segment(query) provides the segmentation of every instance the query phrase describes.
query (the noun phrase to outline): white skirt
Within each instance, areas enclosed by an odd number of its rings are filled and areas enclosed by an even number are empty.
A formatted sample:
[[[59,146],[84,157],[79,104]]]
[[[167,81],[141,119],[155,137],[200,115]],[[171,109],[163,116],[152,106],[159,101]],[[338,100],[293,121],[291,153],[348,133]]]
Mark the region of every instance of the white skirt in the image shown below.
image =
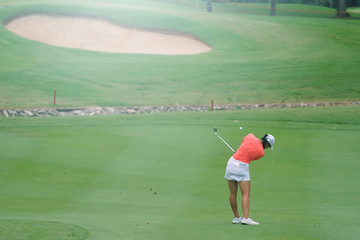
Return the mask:
[[[244,181],[250,181],[250,175],[249,168],[249,164],[245,163],[242,162],[237,160],[232,157],[228,161],[224,178],[231,181],[241,182]]]

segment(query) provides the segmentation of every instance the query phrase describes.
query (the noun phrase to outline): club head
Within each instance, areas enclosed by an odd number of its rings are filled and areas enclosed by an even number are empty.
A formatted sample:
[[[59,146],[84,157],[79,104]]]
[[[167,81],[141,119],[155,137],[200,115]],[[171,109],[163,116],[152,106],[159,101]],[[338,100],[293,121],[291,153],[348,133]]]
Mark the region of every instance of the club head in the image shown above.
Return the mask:
[[[217,133],[217,128],[212,129],[214,130],[214,133]]]

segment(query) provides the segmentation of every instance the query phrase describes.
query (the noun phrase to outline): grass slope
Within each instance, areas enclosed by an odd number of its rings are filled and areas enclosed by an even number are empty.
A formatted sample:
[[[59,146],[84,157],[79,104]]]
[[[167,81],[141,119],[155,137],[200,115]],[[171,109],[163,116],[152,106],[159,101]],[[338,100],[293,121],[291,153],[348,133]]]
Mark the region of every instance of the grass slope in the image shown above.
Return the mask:
[[[347,107],[247,110],[228,112],[182,113],[144,115],[48,118],[0,118],[0,158],[2,166],[0,170],[0,205],[1,225],[16,229],[11,235],[0,228],[0,239],[16,239],[27,231],[31,235],[28,225],[44,227],[43,234],[35,239],[60,239],[55,236],[62,236],[66,239],[220,239],[246,238],[251,239],[356,239],[360,233],[357,223],[359,212],[359,152],[357,145],[360,128],[359,105]],[[228,188],[223,176],[226,163],[231,154],[228,148],[213,135],[212,127],[218,127],[218,132],[233,148],[237,147],[244,136],[251,132],[259,137],[269,132],[276,136],[274,152],[267,151],[264,158],[251,164],[252,190],[251,217],[261,222],[259,227],[231,225],[232,215],[228,202]],[[27,224],[10,224],[15,221]],[[56,234],[69,233],[65,236]],[[238,130],[241,125],[244,131]]]
[[[111,54],[54,47],[20,38],[0,26],[0,52],[2,57],[0,61],[0,108],[44,107],[51,106],[54,88],[57,90],[57,102],[59,107],[99,105],[142,105],[207,104],[213,99],[217,103],[242,103],[359,100],[359,83],[358,79],[360,26],[358,21],[353,21],[325,18],[309,18],[290,16],[273,17],[261,15],[230,14],[224,11],[211,13],[196,11],[189,1],[182,1],[180,5],[165,4],[161,1],[101,1],[60,1],[19,1],[1,1],[9,7],[0,9],[0,21],[5,22],[21,13],[36,13],[65,14],[106,18],[129,27],[141,27],[155,29],[170,29],[189,33],[196,36],[212,46],[213,50],[209,53],[190,56],[170,56],[131,54]],[[235,9],[231,4],[222,4],[222,8]]]

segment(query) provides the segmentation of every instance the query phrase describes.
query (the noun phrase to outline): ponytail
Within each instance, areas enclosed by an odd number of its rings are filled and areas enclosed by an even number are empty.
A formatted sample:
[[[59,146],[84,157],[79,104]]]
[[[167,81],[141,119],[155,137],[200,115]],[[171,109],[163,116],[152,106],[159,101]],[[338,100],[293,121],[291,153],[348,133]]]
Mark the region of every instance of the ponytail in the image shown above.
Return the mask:
[[[262,145],[265,150],[265,143],[268,142],[266,138],[268,135],[267,133],[266,135],[263,136],[265,137],[261,138],[262,141]]]

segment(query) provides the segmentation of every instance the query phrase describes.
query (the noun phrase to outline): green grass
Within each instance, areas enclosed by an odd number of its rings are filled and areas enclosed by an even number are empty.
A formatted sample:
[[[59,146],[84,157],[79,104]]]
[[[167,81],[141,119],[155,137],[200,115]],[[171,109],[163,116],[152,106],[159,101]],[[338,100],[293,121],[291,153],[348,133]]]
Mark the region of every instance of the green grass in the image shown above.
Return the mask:
[[[213,50],[204,54],[188,56],[172,56],[129,54],[110,54],[54,47],[20,38],[0,26],[0,51],[1,55],[0,86],[0,103],[2,108],[49,107],[53,101],[53,90],[57,89],[57,102],[59,107],[100,105],[145,105],[208,104],[212,99],[217,103],[244,103],[358,100],[360,95],[358,78],[360,26],[358,21],[324,18],[289,16],[246,15],[226,12],[225,9],[236,9],[230,4],[218,4],[225,8],[222,12],[207,13],[202,10],[196,10],[192,1],[183,1],[178,5],[165,4],[163,1],[127,2],[106,1],[102,3],[95,1],[64,1],[60,3],[51,1],[34,2],[12,1],[2,1],[9,7],[0,9],[0,21],[6,21],[20,14],[33,13],[65,14],[106,18],[129,27],[142,27],[156,29],[168,29],[190,33],[212,46]]]
[[[353,8],[349,8],[348,11],[351,13],[356,13],[354,14],[359,13],[360,13],[360,7],[351,7]]]
[[[357,239],[360,233],[357,219],[360,214],[359,203],[359,158],[360,106],[355,105],[339,107],[224,111],[81,117],[28,118],[0,118],[0,240],[35,239],[103,240],[228,239]],[[359,100],[358,82],[360,29],[358,21],[344,20],[292,10],[273,18],[260,12],[269,10],[259,8],[251,15],[240,6],[214,4],[215,13],[204,13],[204,1],[199,1],[200,10],[195,9],[194,1],[186,0],[172,1],[49,1],[1,0],[0,5],[9,7],[0,9],[0,22],[25,13],[46,13],[104,17],[127,26],[177,30],[193,34],[212,46],[212,52],[191,56],[169,56],[132,54],[109,54],[54,47],[20,38],[0,26],[0,108],[51,107],[53,90],[57,89],[58,107],[101,105],[209,104],[211,98],[217,103],[240,103]],[[256,227],[233,225],[226,181],[223,177],[226,163],[232,152],[212,132],[216,126],[220,135],[234,148],[238,147],[243,137],[250,132],[261,138],[266,132],[276,136],[274,151],[266,151],[265,157],[251,164],[252,190],[250,216],[262,224]],[[310,6],[277,4],[279,8],[318,10]]]
[[[247,110],[227,112],[181,113],[117,116],[43,118],[0,118],[0,157],[1,161],[0,239],[28,239],[15,237],[33,233],[44,227],[44,233],[36,239],[57,239],[57,232],[66,232],[70,239],[230,239],[238,238],[267,239],[356,239],[360,233],[356,219],[360,213],[358,183],[359,152],[357,145],[360,128],[359,106],[345,107]],[[251,132],[259,137],[268,132],[277,137],[273,152],[267,150],[264,158],[251,164],[252,191],[250,216],[262,223],[259,227],[231,225],[232,215],[228,201],[228,188],[223,176],[226,163],[231,154],[228,148],[213,135],[212,127],[218,127],[219,134],[234,148],[238,146],[245,135]],[[15,231],[9,237],[1,228],[4,224]],[[10,224],[13,220],[24,224]],[[63,230],[51,231],[56,227]],[[29,230],[31,224],[37,227]],[[241,132],[239,126],[245,128]]]

